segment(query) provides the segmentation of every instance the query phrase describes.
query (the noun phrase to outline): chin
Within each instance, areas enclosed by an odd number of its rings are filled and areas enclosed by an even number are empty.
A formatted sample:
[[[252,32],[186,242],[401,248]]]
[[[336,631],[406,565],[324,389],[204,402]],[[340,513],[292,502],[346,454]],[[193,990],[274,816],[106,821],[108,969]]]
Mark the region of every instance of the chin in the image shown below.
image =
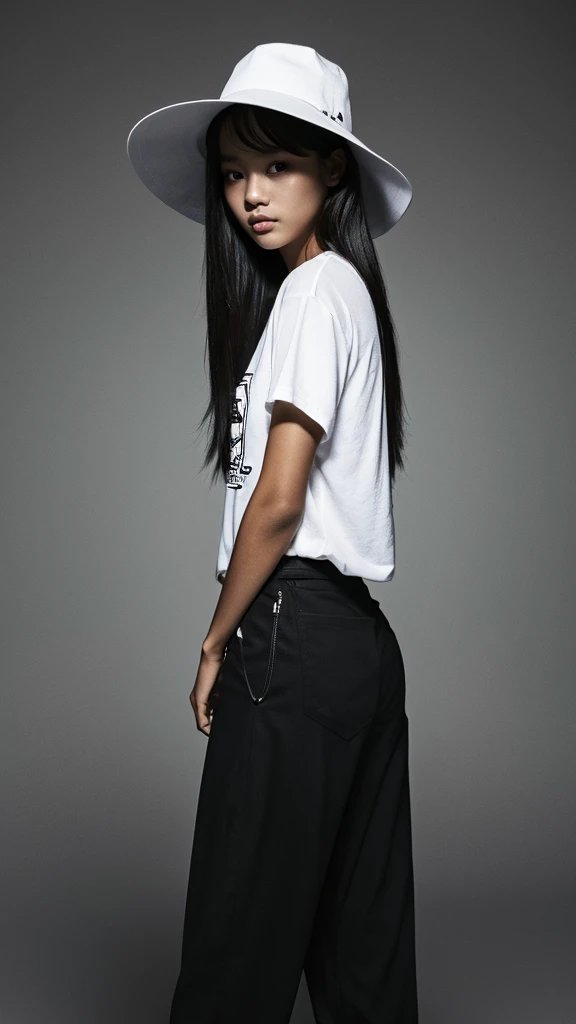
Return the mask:
[[[256,240],[260,248],[270,250],[275,250],[280,248],[284,243],[280,241],[279,243],[277,239],[273,239],[269,237],[272,232],[270,234],[261,238],[257,238]]]

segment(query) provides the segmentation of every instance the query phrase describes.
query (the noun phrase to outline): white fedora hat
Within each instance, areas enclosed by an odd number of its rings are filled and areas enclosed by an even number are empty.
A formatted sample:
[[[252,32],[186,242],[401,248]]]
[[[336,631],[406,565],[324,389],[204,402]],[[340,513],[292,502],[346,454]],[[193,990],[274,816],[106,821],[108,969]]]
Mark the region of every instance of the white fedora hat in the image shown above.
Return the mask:
[[[267,43],[258,45],[238,62],[218,99],[191,100],[170,105],[151,112],[133,126],[127,140],[128,157],[137,174],[151,192],[174,210],[204,225],[206,152],[205,133],[213,117],[221,110],[234,103],[250,104],[283,112],[330,130],[351,146],[359,166],[365,212],[371,236],[375,238],[387,232],[402,216],[411,202],[412,188],[407,178],[391,163],[371,150],[352,133],[352,121],[347,77],[340,67],[326,59],[311,47],[287,43]]]

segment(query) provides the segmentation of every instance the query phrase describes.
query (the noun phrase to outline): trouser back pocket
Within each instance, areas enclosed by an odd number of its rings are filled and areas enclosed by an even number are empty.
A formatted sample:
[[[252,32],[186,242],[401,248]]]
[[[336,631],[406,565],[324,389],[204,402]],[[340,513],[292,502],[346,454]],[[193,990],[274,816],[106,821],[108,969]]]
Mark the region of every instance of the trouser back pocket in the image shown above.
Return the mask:
[[[346,739],[350,739],[368,725],[374,714],[378,701],[380,682],[380,661],[377,643],[375,618],[368,616],[330,614],[310,612],[299,609],[296,613],[301,654],[303,711],[307,716]]]

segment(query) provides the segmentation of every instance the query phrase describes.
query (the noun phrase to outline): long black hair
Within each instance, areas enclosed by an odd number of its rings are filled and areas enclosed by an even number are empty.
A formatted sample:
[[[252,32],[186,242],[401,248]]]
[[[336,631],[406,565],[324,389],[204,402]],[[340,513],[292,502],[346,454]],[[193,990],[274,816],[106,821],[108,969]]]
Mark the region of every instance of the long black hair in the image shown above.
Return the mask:
[[[230,463],[230,431],[234,394],[263,332],[281,283],[289,272],[279,250],[265,251],[242,230],[224,197],[219,140],[220,130],[224,122],[235,131],[242,144],[262,153],[284,150],[300,156],[313,149],[326,158],[337,146],[344,149],[348,165],[338,184],[329,189],[315,231],[320,250],[333,250],[350,261],[363,278],[372,299],[377,318],[384,371],[390,479],[393,483],[398,469],[404,469],[404,404],[398,362],[396,335],[379,260],[365,218],[358,165],[347,141],[328,130],[284,113],[257,106],[233,104],[216,114],[206,133],[205,245],[203,270],[206,289],[207,336],[206,348],[209,358],[210,401],[199,427],[211,418],[210,434],[202,469],[214,462],[212,481],[227,474]]]

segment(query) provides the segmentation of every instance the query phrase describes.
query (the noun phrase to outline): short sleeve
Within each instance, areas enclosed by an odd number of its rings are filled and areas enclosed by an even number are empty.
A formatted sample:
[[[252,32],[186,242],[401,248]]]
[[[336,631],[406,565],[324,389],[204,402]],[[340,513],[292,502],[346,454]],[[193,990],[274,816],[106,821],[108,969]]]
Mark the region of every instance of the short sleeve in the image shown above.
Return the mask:
[[[350,348],[342,326],[323,301],[315,295],[287,296],[283,302],[273,341],[271,380],[265,405],[271,413],[274,400],[284,400],[294,404],[322,426],[324,433],[321,444],[331,437],[341,396],[348,374]]]

